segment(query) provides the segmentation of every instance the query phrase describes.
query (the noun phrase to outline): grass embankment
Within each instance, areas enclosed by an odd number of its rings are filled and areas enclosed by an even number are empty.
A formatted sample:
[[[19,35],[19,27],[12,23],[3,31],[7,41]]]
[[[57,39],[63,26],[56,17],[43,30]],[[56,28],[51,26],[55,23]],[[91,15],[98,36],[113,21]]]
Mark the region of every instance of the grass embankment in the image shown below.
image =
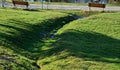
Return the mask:
[[[53,35],[52,31],[53,32],[58,28],[65,24],[71,20],[73,20],[73,18],[68,14],[58,12],[46,11],[41,11],[35,12],[19,10],[5,9],[0,9],[0,69],[3,70],[38,70],[39,67],[37,66],[36,61],[40,55],[42,51],[41,48],[42,50],[41,46],[44,45],[43,40],[43,39],[47,37],[52,37]]]
[[[66,25],[59,30],[58,31],[56,34],[57,34],[57,38],[55,40],[51,40],[51,39],[44,40],[45,44],[42,48],[43,50],[44,56],[39,57],[39,61],[37,63],[41,66],[42,70],[119,70],[120,68],[120,18],[120,13],[106,13],[102,14],[96,15],[82,19],[77,20],[72,22],[71,23]]]
[[[42,70],[119,70],[120,68],[120,54],[120,27],[119,29],[120,24],[119,15],[120,13],[108,13],[96,15],[86,18],[77,20],[70,23],[61,28],[56,34],[54,34],[57,30],[59,28],[63,25],[67,23],[71,20],[73,20],[74,19],[68,15],[75,14],[81,14],[78,12],[74,12],[76,13],[67,11],[68,14],[64,14],[67,12],[63,11],[57,11],[59,12],[53,11],[37,11],[39,12],[32,11],[34,12],[18,10],[4,9],[0,9],[0,61],[0,69],[5,70],[37,70],[40,66]],[[39,67],[36,66],[39,65]]]

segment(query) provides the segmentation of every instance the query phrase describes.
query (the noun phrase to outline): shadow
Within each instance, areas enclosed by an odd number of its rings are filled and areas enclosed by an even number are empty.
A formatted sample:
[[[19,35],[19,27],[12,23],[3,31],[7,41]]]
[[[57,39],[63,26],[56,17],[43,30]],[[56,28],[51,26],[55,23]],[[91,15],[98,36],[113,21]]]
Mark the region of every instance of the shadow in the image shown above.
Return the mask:
[[[13,29],[17,32],[7,31],[5,32],[7,33],[0,33],[0,39],[1,37],[0,44],[1,45],[6,46],[6,47],[11,49],[15,51],[14,52],[18,53],[27,57],[31,59],[35,59],[39,58],[37,56],[34,58],[31,56],[35,56],[35,55],[40,53],[41,52],[40,47],[45,43],[41,40],[44,38],[48,38],[46,37],[50,35],[48,34],[51,34],[55,29],[55,31],[60,27],[61,27],[65,24],[70,22],[70,21],[74,20],[72,16],[65,16],[67,17],[63,17],[54,19],[49,19],[42,22],[37,21],[39,22],[38,23],[32,24],[22,21],[24,20],[10,19],[6,21],[10,21],[8,22],[13,24],[12,25],[6,24],[0,24],[0,26],[7,28]],[[39,41],[39,46],[34,45],[37,43],[38,43]],[[19,33],[17,34],[14,33]],[[12,35],[9,35],[10,34]],[[14,46],[16,47],[13,47]]]
[[[61,27],[65,24],[69,23],[70,21],[74,20],[74,17],[70,16],[66,16],[68,17],[63,17],[54,19],[50,19],[46,21],[40,23],[39,20],[37,23],[33,24],[28,23],[23,21],[23,20],[12,19],[6,20],[10,23],[12,23],[12,25],[6,24],[0,24],[1,28],[2,27],[13,29],[16,31],[15,33],[11,31],[6,31],[6,33],[4,33],[0,32],[0,45],[5,46],[10,49],[14,50],[14,52],[18,53],[31,59],[35,59],[35,60],[39,58],[40,55],[42,57],[40,58],[48,57],[52,55],[57,55],[61,52],[63,51],[67,51],[69,54],[65,56],[61,57],[58,58],[60,59],[64,59],[69,56],[74,56],[79,58],[83,58],[86,60],[99,61],[113,63],[120,63],[120,44],[120,40],[115,39],[105,35],[99,33],[89,32],[83,32],[75,30],[69,30],[64,33],[60,35],[55,38],[56,42],[50,42],[50,45],[47,46],[50,48],[51,49],[44,50],[40,49],[46,44],[43,40],[44,39],[50,38],[50,35],[54,33]],[[109,60],[104,58],[116,59],[118,60]],[[19,34],[14,34],[17,33]],[[53,46],[51,47],[48,46]],[[12,35],[9,35],[10,34]]]
[[[67,56],[66,56],[62,58],[58,59],[58,60],[67,58],[68,57],[72,56],[80,58],[84,58],[84,60],[99,61],[97,62],[101,61],[99,62],[117,63],[120,63],[120,54],[119,56],[120,52],[119,53],[120,49],[120,40],[115,39],[105,35],[99,33],[91,32],[83,32],[75,30],[68,30],[62,34],[58,36],[59,40],[51,45],[52,47],[51,49],[44,51],[42,52],[44,52],[44,56],[48,57],[53,55],[57,55],[61,53],[59,52],[66,51],[69,53]],[[108,60],[111,59],[112,59],[112,60]],[[113,59],[118,59],[116,60]]]
[[[36,12],[40,12],[40,10],[38,9],[24,9],[22,10],[29,11]]]

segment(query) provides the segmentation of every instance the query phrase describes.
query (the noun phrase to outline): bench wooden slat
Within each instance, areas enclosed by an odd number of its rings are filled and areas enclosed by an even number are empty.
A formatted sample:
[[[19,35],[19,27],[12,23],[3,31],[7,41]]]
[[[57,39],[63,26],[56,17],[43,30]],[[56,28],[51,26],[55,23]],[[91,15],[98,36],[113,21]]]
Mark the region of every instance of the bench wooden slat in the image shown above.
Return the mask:
[[[14,0],[12,1],[15,7],[15,4],[24,5],[26,5],[28,7],[29,6],[28,2],[20,1]]]
[[[105,8],[106,5],[104,4],[99,4],[93,3],[89,3],[89,7],[94,7]]]

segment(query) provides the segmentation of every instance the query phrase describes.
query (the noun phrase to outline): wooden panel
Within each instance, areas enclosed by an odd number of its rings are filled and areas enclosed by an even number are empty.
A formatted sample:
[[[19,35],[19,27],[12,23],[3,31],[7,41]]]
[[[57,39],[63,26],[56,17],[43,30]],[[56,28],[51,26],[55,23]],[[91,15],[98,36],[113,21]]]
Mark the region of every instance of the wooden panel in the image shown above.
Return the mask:
[[[93,3],[89,3],[88,7],[89,6],[90,7],[94,7],[105,8],[106,5],[104,4],[99,4]]]
[[[13,4],[15,5],[16,4],[23,5],[27,5],[28,7],[28,2],[19,1],[13,0]]]

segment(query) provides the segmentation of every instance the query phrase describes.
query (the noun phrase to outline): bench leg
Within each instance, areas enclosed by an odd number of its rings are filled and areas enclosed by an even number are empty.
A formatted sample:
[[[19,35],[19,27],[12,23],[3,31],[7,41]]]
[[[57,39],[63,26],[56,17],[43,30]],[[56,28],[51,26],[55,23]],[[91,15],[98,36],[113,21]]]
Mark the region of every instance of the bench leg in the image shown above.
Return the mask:
[[[26,5],[26,9],[28,9],[28,6],[30,5]]]
[[[16,4],[12,4],[14,5],[14,8],[16,8]]]

